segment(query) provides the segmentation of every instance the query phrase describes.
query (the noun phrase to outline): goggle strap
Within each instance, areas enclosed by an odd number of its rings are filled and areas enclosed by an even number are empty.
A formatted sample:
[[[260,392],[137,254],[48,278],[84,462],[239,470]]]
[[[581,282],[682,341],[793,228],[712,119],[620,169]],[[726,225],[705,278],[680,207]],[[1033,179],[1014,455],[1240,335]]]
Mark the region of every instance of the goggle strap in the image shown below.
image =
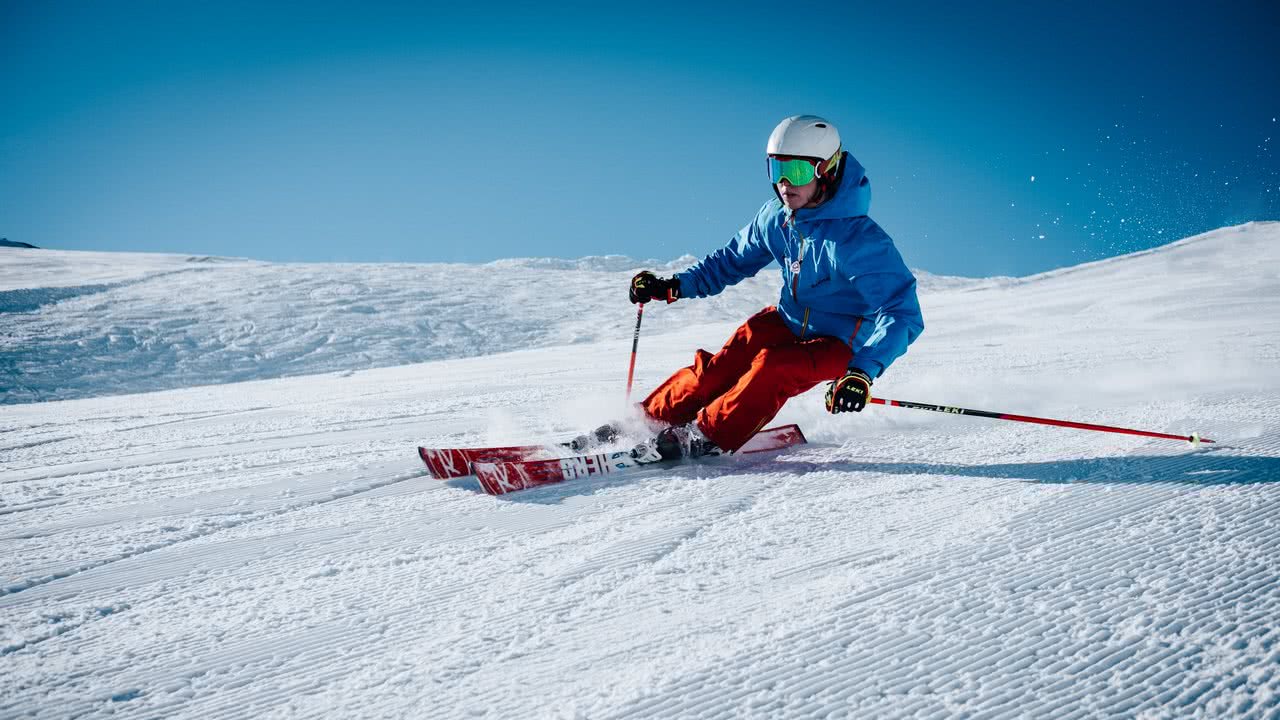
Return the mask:
[[[837,170],[842,159],[842,146],[839,146],[832,157],[827,160],[826,165],[827,165],[826,170],[821,173],[822,177],[828,177],[834,174],[836,170]]]

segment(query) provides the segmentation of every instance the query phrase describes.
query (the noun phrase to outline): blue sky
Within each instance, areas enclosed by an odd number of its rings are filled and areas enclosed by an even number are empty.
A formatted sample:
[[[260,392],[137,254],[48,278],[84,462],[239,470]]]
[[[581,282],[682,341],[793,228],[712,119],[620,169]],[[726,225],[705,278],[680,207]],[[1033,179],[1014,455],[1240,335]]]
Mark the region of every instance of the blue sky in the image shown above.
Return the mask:
[[[239,2],[16,3],[0,0],[0,234],[44,247],[193,253],[309,261],[485,261],[501,257],[623,254],[664,259],[706,253],[724,243],[770,195],[761,157],[769,130],[785,115],[816,112],[834,121],[873,181],[872,216],[891,233],[911,266],[949,275],[1024,274],[1150,247],[1215,227],[1257,219],[1280,219],[1280,8],[1274,3],[979,3],[850,3],[838,10],[821,3],[650,3],[610,8],[599,2],[547,5],[316,2],[292,6]]]

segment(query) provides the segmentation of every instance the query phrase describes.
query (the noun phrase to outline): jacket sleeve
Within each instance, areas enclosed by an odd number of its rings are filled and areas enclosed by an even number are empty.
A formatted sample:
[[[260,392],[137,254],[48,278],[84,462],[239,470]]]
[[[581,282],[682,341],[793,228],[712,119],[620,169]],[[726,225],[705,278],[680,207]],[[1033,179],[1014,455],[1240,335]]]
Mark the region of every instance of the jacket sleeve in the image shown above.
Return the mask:
[[[713,252],[685,271],[674,275],[680,282],[680,297],[706,297],[718,294],[726,287],[753,276],[770,263],[774,258],[768,246],[763,226],[763,220],[769,207],[767,204],[751,223],[742,228],[727,245]]]
[[[872,252],[857,259],[841,263],[840,271],[848,277],[863,298],[877,310],[868,319],[873,323],[871,333],[861,346],[854,347],[854,355],[849,366],[860,369],[874,379],[882,375],[889,365],[906,352],[908,346],[923,332],[924,322],[916,291],[917,285],[915,277],[906,266],[891,240],[881,231],[881,240],[876,242]]]

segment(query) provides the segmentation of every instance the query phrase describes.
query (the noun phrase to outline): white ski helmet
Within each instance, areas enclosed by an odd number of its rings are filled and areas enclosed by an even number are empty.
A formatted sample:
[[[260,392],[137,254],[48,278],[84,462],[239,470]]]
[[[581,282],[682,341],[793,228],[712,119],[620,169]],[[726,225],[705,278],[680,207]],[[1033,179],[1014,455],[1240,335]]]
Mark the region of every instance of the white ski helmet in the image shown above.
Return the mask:
[[[813,158],[822,161],[831,160],[841,148],[840,137],[836,127],[823,118],[812,115],[797,115],[785,119],[775,127],[769,138],[767,146],[767,154]]]

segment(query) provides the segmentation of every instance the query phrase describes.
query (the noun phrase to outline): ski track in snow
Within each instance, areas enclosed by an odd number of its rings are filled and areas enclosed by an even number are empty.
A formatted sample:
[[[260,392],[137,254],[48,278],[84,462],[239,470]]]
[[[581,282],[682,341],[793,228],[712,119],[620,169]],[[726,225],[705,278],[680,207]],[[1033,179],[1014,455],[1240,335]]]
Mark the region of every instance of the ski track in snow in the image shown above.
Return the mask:
[[[629,718],[1280,717],[1280,298],[1280,224],[1248,224],[1125,257],[1028,278],[926,283],[926,335],[874,390],[886,396],[1210,436],[1222,444],[1196,452],[1177,444],[876,407],[850,418],[822,414],[819,389],[789,403],[777,422],[800,422],[812,444],[779,454],[648,469],[489,498],[470,477],[442,483],[424,476],[415,444],[485,444],[567,436],[618,411],[633,316],[626,304],[594,297],[629,272],[627,259],[450,266],[450,274],[514,272],[530,291],[585,277],[577,315],[557,325],[552,312],[530,318],[518,352],[459,358],[493,348],[450,346],[451,359],[393,367],[108,397],[82,397],[94,383],[65,385],[77,399],[0,407],[0,718],[121,716],[141,718],[502,717]],[[137,255],[134,264],[91,258],[77,276],[72,252],[22,260],[39,286],[0,282],[3,292],[68,288],[67,294],[27,292],[39,308],[0,315],[15,336],[55,326],[54,344],[135,313],[155,327],[186,318],[185,328],[209,326],[193,295],[166,310],[154,298],[201,282],[220,306],[256,285],[299,287],[304,294],[360,276],[381,289],[360,301],[408,321],[419,295],[390,299],[382,292],[436,266],[281,266],[243,261],[201,261],[199,275],[170,266],[188,259]],[[636,387],[651,387],[701,346],[712,348],[772,293],[773,275],[702,308],[685,302],[646,313]],[[93,342],[63,371],[5,347],[3,366],[36,377],[7,400],[55,397],[74,372],[122,378],[135,350],[103,356]],[[303,300],[283,314],[264,301],[242,307],[254,342],[270,348],[292,321],[360,346],[358,327],[324,328]],[[478,339],[491,344],[501,320],[539,305],[504,286],[459,300]],[[493,320],[475,308],[500,296]]]

